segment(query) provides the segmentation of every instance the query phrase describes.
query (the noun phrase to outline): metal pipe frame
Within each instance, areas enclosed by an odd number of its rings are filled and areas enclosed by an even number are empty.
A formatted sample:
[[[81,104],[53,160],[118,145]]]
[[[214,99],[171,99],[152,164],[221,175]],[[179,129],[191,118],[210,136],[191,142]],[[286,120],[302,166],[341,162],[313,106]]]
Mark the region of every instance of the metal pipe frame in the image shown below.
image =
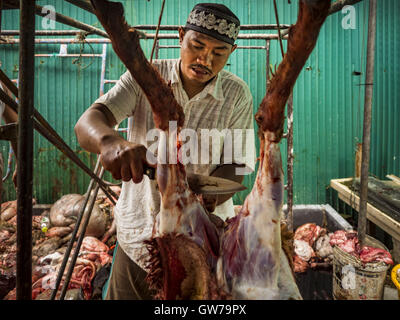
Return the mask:
[[[108,37],[107,33],[99,29],[71,18],[67,16],[55,12],[55,17],[54,21],[67,25],[86,31],[108,38]],[[35,6],[35,14],[43,17],[47,17],[47,13],[42,13],[42,11],[43,7],[38,5]],[[8,2],[18,6],[20,1],[18,0],[7,0]],[[50,15],[48,18],[52,18]]]
[[[265,48],[266,52],[266,90],[267,92],[268,82],[270,78],[269,77],[270,54],[270,40],[266,40]]]
[[[101,71],[100,82],[100,95],[101,97],[104,93],[105,76],[106,68],[106,64],[107,48],[107,44],[103,44],[103,50],[101,55],[102,61]]]
[[[264,46],[237,46],[238,49],[260,49],[264,50],[267,48]],[[178,45],[160,45],[159,44],[158,49],[167,48],[180,48],[180,46]],[[268,39],[267,41],[269,41]]]
[[[74,30],[35,30],[35,36],[75,36],[80,34],[91,35],[93,34],[93,32]],[[3,30],[0,32],[0,36],[19,36],[19,30]]]
[[[240,30],[278,30],[277,25],[271,24],[255,24],[253,25],[242,25],[240,26]],[[155,30],[157,29],[157,25],[137,25],[133,27],[136,29],[143,30]],[[160,25],[160,30],[168,30],[173,31],[171,30],[177,31],[180,26],[181,25],[162,25],[161,27]],[[282,26],[281,24],[281,29],[286,29],[290,27],[291,26],[287,24],[283,24]]]
[[[44,43],[50,44],[77,43],[87,43],[96,44],[111,43],[110,39],[104,38],[94,38],[81,40],[73,38],[68,38],[60,39],[50,38],[48,39],[45,38],[41,39],[35,39],[35,44]],[[250,40],[278,40],[280,35],[275,34],[239,34],[237,39]],[[159,34],[157,39],[179,39],[179,34]],[[1,39],[0,44],[18,44],[20,39],[14,39],[4,38],[6,39]],[[155,39],[155,34],[147,34],[147,39]],[[287,40],[287,36],[285,36],[281,39]]]
[[[101,54],[35,54],[35,57],[87,57],[98,57],[102,59],[101,75],[100,86],[100,96],[104,94],[105,73],[106,65],[107,48],[107,44],[103,44],[103,49]],[[1,68],[0,71],[1,73]]]
[[[17,182],[18,186],[17,195],[17,242],[16,295],[17,300],[32,300],[32,294],[32,199],[33,177],[33,118],[34,108],[33,104],[34,98],[34,38],[35,16],[35,1],[29,0],[20,1],[20,32],[21,34],[19,52],[19,68],[20,72],[19,76],[20,88],[18,97],[20,102],[18,116],[19,129],[18,130],[18,165]]]
[[[102,57],[102,54],[35,54],[35,57],[70,57]]]

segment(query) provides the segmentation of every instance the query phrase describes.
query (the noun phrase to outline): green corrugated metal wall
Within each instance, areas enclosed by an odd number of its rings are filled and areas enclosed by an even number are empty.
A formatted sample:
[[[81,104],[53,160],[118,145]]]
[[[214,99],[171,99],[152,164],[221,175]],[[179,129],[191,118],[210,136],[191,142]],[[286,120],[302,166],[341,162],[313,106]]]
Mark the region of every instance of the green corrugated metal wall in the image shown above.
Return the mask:
[[[366,58],[368,3],[364,1],[355,5],[356,29],[342,29],[342,20],[348,14],[337,13],[329,17],[323,27],[316,47],[300,75],[294,90],[294,202],[298,204],[321,203],[330,203],[336,206],[337,198],[334,192],[328,188],[330,179],[353,176],[355,145],[361,141],[364,97],[363,87]],[[375,81],[372,132],[371,172],[381,178],[390,173],[400,175],[399,121],[400,107],[399,87],[400,73],[398,59],[400,52],[400,35],[396,32],[399,28],[400,1],[395,0],[380,0],[378,4]],[[76,62],[73,58],[36,58],[35,106],[83,160],[93,167],[96,157],[85,152],[78,146],[73,130],[73,126],[81,114],[99,96],[100,72],[101,62],[99,58],[85,58]],[[35,153],[34,194],[41,203],[52,203],[64,194],[74,192],[85,193],[89,178],[43,138],[35,132]],[[265,93],[266,55],[265,50],[238,49],[232,55],[226,68],[241,77],[248,83],[254,98],[254,111],[258,107]],[[272,0],[226,0],[225,4],[235,12],[243,24],[274,24],[275,20]],[[125,5],[127,21],[132,25],[157,23],[162,1],[137,0],[133,1],[122,1]],[[187,16],[196,1],[167,0],[162,21],[163,25],[184,24]],[[58,12],[95,26],[101,26],[94,16],[61,0],[36,1],[41,5],[53,5]],[[18,75],[18,45],[0,45],[0,58],[3,70],[14,80]],[[297,2],[278,1],[279,23],[290,24],[297,20]],[[109,45],[107,61],[106,79],[117,79],[125,70]],[[2,29],[18,29],[18,10],[3,12]],[[282,59],[277,41],[271,41],[270,63],[277,66]],[[58,53],[60,45],[36,45],[36,53]],[[175,58],[179,56],[179,49],[161,49],[159,58]],[[9,179],[6,184],[4,198],[12,199],[16,196]],[[84,46],[82,53],[101,53],[101,45]],[[239,40],[238,45],[265,45],[264,40]],[[153,40],[141,40],[142,45],[147,55],[151,52]],[[76,45],[68,47],[69,53],[80,52],[81,48]],[[161,45],[177,44],[177,40],[161,40]],[[282,157],[286,160],[286,141],[282,141]],[[254,175],[245,178],[246,185],[251,188]],[[235,201],[239,204],[246,194],[245,192],[235,196]],[[7,155],[8,145],[1,141],[3,156]],[[36,28],[42,29],[41,18],[37,17]],[[56,29],[68,29],[72,28],[56,23]],[[353,75],[355,71],[362,72],[362,76]],[[112,85],[106,85],[105,90],[109,89]]]

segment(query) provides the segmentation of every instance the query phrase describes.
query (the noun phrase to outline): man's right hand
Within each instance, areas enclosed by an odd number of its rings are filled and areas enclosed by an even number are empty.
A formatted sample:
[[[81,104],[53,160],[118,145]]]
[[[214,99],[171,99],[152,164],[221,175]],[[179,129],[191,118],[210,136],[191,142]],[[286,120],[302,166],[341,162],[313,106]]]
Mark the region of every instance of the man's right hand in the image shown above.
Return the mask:
[[[132,180],[134,183],[138,183],[142,181],[144,172],[144,166],[151,166],[146,160],[146,155],[147,149],[142,145],[129,142],[121,138],[115,137],[111,137],[105,141],[101,148],[101,162],[104,168],[110,172],[114,179],[126,181]]]
[[[101,163],[106,170],[110,171],[114,179],[126,181],[132,180],[136,183],[141,182],[143,178],[144,166],[155,166],[149,164],[146,160],[146,153],[147,149],[142,145],[132,143],[127,141],[118,134],[113,128],[117,123],[114,117],[107,107],[101,104],[93,104],[80,118],[75,127],[75,132],[77,136],[79,144],[87,151],[96,153],[101,155]]]

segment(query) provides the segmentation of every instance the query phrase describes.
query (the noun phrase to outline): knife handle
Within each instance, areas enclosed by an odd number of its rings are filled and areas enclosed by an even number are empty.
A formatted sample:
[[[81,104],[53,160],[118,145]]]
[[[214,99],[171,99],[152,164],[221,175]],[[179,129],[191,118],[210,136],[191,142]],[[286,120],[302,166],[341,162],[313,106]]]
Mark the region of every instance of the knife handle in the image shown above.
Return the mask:
[[[151,180],[154,180],[155,178],[156,172],[156,168],[151,167],[149,166],[145,166],[144,169],[144,174],[148,176]]]

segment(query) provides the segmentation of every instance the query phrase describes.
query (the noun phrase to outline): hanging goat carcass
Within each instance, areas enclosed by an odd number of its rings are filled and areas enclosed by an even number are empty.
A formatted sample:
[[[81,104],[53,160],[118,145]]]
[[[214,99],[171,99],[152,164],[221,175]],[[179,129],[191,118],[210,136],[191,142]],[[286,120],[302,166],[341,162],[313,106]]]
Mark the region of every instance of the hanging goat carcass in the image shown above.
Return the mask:
[[[149,242],[150,259],[148,280],[157,293],[157,299],[301,299],[288,259],[281,247],[281,213],[283,202],[283,173],[279,145],[283,131],[285,105],[301,70],[314,47],[321,27],[329,12],[330,0],[301,0],[299,4],[298,22],[290,28],[287,52],[274,77],[269,83],[267,92],[255,117],[259,127],[260,149],[260,164],[255,183],[239,214],[228,221],[228,226],[222,231],[213,224],[198,197],[190,190],[187,182],[185,167],[181,164],[157,164],[157,181],[161,195],[161,206],[153,237]],[[170,88],[146,59],[140,47],[138,33],[126,23],[123,14],[123,5],[105,0],[91,0],[96,14],[109,36],[116,53],[145,93],[151,105],[155,126],[165,133],[161,137],[177,134],[182,127],[184,116],[182,108],[176,101]],[[179,140],[176,145],[161,142],[160,146],[169,150],[159,150],[159,154],[180,148]],[[177,132],[169,132],[169,121],[177,121]]]

